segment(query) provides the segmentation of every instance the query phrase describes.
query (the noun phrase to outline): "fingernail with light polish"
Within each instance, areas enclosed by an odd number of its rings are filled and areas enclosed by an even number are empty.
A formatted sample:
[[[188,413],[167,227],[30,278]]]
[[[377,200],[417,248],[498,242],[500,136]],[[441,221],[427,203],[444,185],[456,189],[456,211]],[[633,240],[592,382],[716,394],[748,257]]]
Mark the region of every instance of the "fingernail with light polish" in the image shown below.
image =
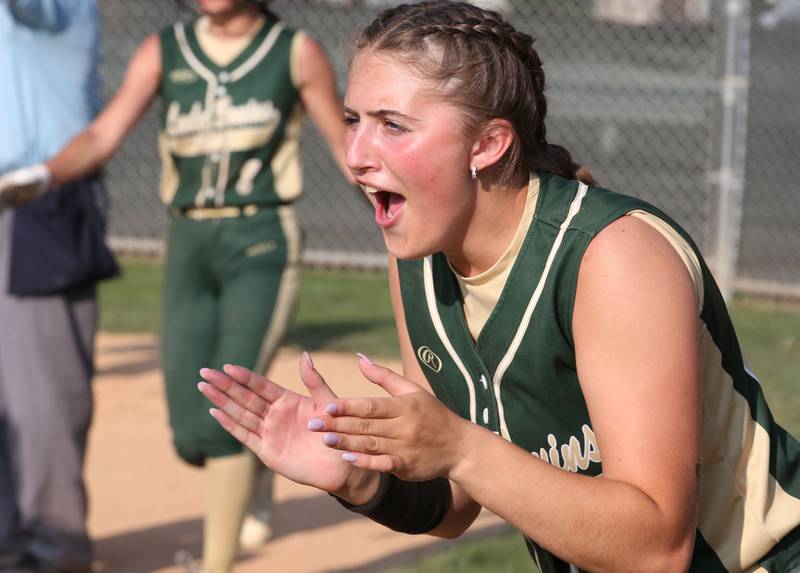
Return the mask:
[[[337,405],[335,403],[331,403],[325,406],[325,412],[332,415],[337,413],[338,409]]]
[[[313,369],[314,368],[314,364],[310,354],[306,351],[303,351],[303,356],[308,366]]]
[[[308,429],[313,430],[321,430],[323,427],[323,421],[317,418],[314,418],[310,420],[309,421],[307,425]]]
[[[327,433],[323,436],[323,440],[325,444],[330,445],[334,445],[338,444],[340,440],[338,436],[335,434],[331,433]]]
[[[365,355],[361,353],[356,353],[358,358],[359,358],[365,361],[369,364],[372,365],[374,364],[372,360],[368,357]]]
[[[355,454],[349,452],[342,454],[342,459],[347,462],[356,462],[358,458]]]

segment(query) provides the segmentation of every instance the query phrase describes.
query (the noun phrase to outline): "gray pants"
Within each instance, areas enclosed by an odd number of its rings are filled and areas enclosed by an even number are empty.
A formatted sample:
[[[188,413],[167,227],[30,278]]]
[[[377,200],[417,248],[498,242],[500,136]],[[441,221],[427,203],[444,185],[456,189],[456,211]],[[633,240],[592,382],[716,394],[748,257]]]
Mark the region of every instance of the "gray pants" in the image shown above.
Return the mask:
[[[86,528],[87,501],[83,478],[83,464],[92,412],[92,393],[91,388],[93,343],[96,325],[96,308],[94,288],[54,296],[18,297],[7,295],[10,234],[13,216],[7,211],[0,214],[0,551],[21,550],[61,570],[84,570],[91,561],[92,551]]]

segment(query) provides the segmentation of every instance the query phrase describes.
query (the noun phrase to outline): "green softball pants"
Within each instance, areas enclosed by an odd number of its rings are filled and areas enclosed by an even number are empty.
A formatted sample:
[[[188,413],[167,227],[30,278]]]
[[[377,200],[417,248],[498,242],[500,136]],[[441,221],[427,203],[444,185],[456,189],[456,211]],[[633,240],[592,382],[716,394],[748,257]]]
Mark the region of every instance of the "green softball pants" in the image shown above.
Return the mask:
[[[167,401],[175,448],[181,458],[193,465],[203,465],[206,458],[231,455],[242,451],[242,445],[217,424],[207,411],[212,406],[196,388],[201,367],[219,368],[228,363],[241,365],[265,373],[294,313],[299,289],[299,263],[302,238],[294,211],[290,206],[263,209],[251,216],[202,220],[194,220],[178,216],[171,217],[165,270],[161,342]]]

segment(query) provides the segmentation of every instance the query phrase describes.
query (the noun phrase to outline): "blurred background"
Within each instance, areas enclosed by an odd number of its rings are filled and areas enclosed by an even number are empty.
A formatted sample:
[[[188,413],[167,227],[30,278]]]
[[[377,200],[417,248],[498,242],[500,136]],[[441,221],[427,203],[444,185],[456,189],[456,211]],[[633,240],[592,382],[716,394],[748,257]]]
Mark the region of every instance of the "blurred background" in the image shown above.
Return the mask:
[[[645,198],[666,210],[693,235],[710,263],[725,294],[766,295],[800,300],[800,112],[797,107],[800,75],[800,0],[485,0],[481,3],[500,10],[518,27],[535,35],[549,83],[549,140],[565,145],[608,188]],[[383,244],[371,213],[338,173],[310,122],[303,133],[305,194],[298,206],[307,235],[306,263],[345,268],[381,267],[384,263]],[[166,217],[158,198],[157,105],[151,111],[107,169],[107,184],[113,196],[109,229],[114,247],[125,252],[159,255]],[[119,86],[129,57],[146,35],[192,13],[167,0],[99,0],[103,21],[103,76],[106,98]],[[342,92],[353,35],[381,9],[400,2],[389,0],[275,0],[271,7],[292,25],[307,30],[325,46],[332,57]]]

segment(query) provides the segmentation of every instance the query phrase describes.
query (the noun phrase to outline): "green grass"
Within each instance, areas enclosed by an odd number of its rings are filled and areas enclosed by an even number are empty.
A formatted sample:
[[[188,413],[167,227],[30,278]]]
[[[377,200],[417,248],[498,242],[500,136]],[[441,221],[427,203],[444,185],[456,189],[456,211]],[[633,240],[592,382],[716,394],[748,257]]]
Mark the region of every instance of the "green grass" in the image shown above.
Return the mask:
[[[284,343],[307,350],[325,350],[362,353],[379,358],[394,358],[399,356],[397,341],[385,273],[353,273],[306,270],[303,274],[298,312]],[[149,261],[127,259],[122,261],[123,277],[102,283],[99,292],[101,309],[100,316],[100,329],[112,332],[159,332],[162,278],[161,264]]]
[[[531,573],[537,570],[530,557],[521,534],[512,529],[497,536],[477,541],[457,544],[452,548],[434,556],[426,558],[411,566],[389,569],[386,573]]]
[[[795,436],[800,438],[800,305],[750,300],[737,300],[732,306],[731,313],[746,360],[752,371],[760,380],[771,410],[777,421]]]
[[[146,332],[157,333],[160,329],[160,319],[162,276],[160,263],[130,259],[120,261],[123,275],[119,278],[103,282],[99,286],[100,330],[114,332]]]
[[[286,344],[308,350],[328,350],[348,352],[360,352],[369,356],[395,358],[400,356],[388,288],[388,281],[385,273],[354,273],[305,270],[303,276],[298,313],[286,339]]]

